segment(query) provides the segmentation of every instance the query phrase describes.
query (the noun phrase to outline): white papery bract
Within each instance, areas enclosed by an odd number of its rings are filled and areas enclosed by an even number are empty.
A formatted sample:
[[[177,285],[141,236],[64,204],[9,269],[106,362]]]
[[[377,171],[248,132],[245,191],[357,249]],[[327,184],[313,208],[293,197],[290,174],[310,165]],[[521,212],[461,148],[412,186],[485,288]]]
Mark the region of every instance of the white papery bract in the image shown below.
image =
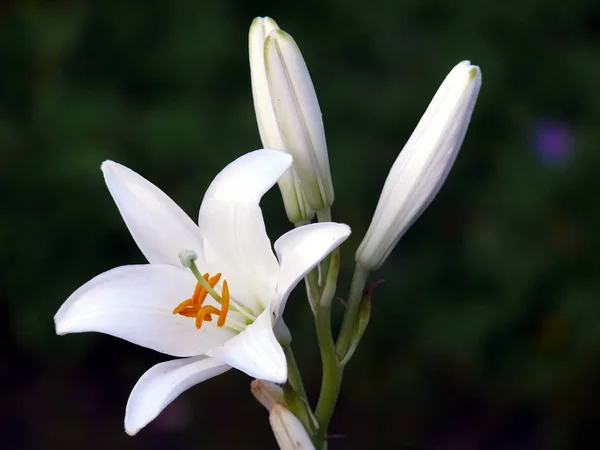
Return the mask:
[[[122,266],[98,275],[73,293],[54,316],[57,334],[92,331],[103,332],[170,355],[184,358],[160,363],[145,373],[133,389],[126,408],[125,427],[127,433],[134,434],[156,417],[173,399],[190,387],[233,368],[243,371],[252,377],[283,384],[287,378],[287,367],[284,353],[273,330],[279,327],[287,298],[298,282],[350,234],[349,226],[328,222],[297,227],[275,242],[276,258],[266,232],[259,203],[262,196],[290,168],[292,161],[290,155],[274,150],[258,150],[238,158],[217,175],[204,196],[197,225],[160,189],[130,169],[108,160],[101,166],[107,185],[133,238],[150,264]],[[182,266],[179,255],[187,265],[196,264],[201,273],[222,274],[222,280],[213,288],[223,292],[223,305],[228,290],[231,303],[220,326],[217,321],[200,317],[198,330],[193,319],[174,313],[174,307],[190,297],[197,287],[197,279],[190,269]],[[203,304],[214,309],[222,306],[217,299],[208,296]]]
[[[271,31],[279,29],[277,23],[269,17],[258,17],[252,22],[249,33],[249,56],[252,90],[254,105],[260,137],[264,147],[285,151],[286,150],[275,115],[265,69],[264,50],[265,39]],[[285,210],[289,220],[295,224],[303,224],[311,221],[315,213],[308,205],[294,166],[278,180],[278,185],[281,192]]]
[[[299,419],[281,403],[277,403],[271,408],[269,418],[274,435],[281,450],[314,450],[315,448],[311,440]]]
[[[481,73],[479,67],[471,65],[468,61],[463,61],[453,68],[442,83],[414,131],[393,165],[386,180],[370,226],[356,253],[356,262],[368,270],[375,270],[381,266],[402,236],[432,201],[443,184],[454,162],[464,138],[481,85]]]
[[[317,211],[328,208],[334,202],[334,192],[331,177],[325,135],[321,112],[315,90],[302,54],[291,36],[282,30],[273,27],[269,32],[264,42],[264,69],[269,95],[260,94],[258,101],[262,105],[260,109],[268,110],[268,98],[270,98],[271,106],[284,149],[294,157],[294,169],[297,174],[306,200],[310,208]],[[268,125],[258,113],[259,123],[263,120],[263,125],[275,130],[271,120]],[[259,77],[264,92],[264,81],[261,68]],[[259,66],[258,58],[255,65]],[[255,105],[257,99],[255,94]]]

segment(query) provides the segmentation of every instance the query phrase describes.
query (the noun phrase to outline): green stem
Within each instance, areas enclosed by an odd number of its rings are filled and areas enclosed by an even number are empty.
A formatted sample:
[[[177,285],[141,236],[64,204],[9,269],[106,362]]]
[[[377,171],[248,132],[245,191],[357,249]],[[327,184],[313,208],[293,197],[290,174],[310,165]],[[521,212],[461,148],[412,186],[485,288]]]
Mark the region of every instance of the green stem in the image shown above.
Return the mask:
[[[307,400],[307,397],[300,372],[293,352],[291,346],[282,346],[286,357],[288,369],[288,380],[291,386],[294,390],[297,393],[305,400]]]
[[[319,428],[312,439],[317,449],[322,449],[325,444],[325,437],[338,397],[342,379],[342,371],[337,358],[331,327],[331,302],[335,293],[339,268],[339,250],[336,249],[330,256],[328,276],[323,293],[316,310],[315,319],[317,338],[321,354],[323,373],[320,394],[315,413]]]
[[[305,278],[305,285],[310,306],[313,314],[316,314],[316,310],[318,306],[320,296],[318,284],[318,269],[314,269],[309,272]]]
[[[354,333],[360,302],[363,296],[366,283],[370,272],[357,263],[352,281],[345,315],[343,320],[341,330],[336,345],[336,349],[337,357],[339,361],[343,360],[347,352]]]
[[[317,448],[322,448],[326,433],[336,404],[340,389],[342,378],[342,371],[338,363],[331,331],[330,314],[330,308],[319,307],[316,319],[317,337],[321,353],[323,372],[321,387],[319,398],[315,412],[315,416],[319,424],[319,428],[314,438],[314,443]]]

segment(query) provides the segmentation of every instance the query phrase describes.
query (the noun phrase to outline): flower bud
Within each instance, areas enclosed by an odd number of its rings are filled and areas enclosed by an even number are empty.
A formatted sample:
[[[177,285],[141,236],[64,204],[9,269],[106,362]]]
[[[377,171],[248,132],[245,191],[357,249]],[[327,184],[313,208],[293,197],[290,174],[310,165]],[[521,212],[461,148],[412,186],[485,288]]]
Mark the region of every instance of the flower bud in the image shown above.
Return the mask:
[[[249,55],[252,89],[255,111],[260,135],[263,147],[278,150],[286,151],[276,120],[266,75],[264,59],[264,49],[265,39],[271,31],[280,29],[275,21],[268,17],[257,17],[252,23],[249,33]],[[278,182],[288,219],[293,223],[298,225],[310,222],[314,216],[314,211],[308,206],[297,175],[296,169],[293,167],[283,175]]]
[[[481,73],[479,67],[471,65],[469,61],[463,61],[453,68],[439,88],[417,126],[392,167],[386,180],[370,226],[356,253],[356,261],[366,269],[375,270],[381,266],[402,236],[432,201],[444,182],[454,162],[467,130],[471,116],[481,85]]]
[[[275,404],[284,402],[284,393],[282,388],[276,384],[266,380],[258,380],[258,379],[251,382],[251,391],[254,396],[269,412]]]
[[[311,440],[299,419],[282,404],[278,403],[271,408],[269,419],[272,429],[278,444],[281,450],[310,450],[315,448]]]
[[[293,38],[282,30],[275,29],[270,32],[265,41],[264,56],[266,75],[274,113],[285,149],[294,157],[294,166],[307,201],[310,208],[317,211],[327,208],[333,203],[334,194],[330,171],[322,116],[312,81],[301,53]]]

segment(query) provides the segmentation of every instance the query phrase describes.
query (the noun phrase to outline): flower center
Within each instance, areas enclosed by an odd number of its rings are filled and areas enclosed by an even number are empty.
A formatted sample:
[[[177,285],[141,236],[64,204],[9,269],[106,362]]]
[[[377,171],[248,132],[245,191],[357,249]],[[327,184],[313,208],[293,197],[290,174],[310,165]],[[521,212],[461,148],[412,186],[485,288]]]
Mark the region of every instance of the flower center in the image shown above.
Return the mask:
[[[218,316],[217,327],[224,327],[227,318],[227,328],[237,333],[243,331],[247,326],[255,321],[257,316],[252,310],[242,304],[236,303],[230,296],[227,281],[223,280],[222,292],[220,296],[214,288],[221,278],[221,272],[211,277],[208,272],[202,275],[195,263],[197,255],[193,250],[183,249],[179,253],[179,259],[184,267],[190,269],[197,281],[192,297],[182,302],[173,310],[173,314],[177,314],[196,319],[196,328],[200,329],[205,321],[209,322],[213,320],[213,316]],[[211,305],[202,305],[208,294],[219,303],[221,309]],[[235,312],[234,317],[226,317],[230,309]]]
[[[201,328],[204,321],[209,322],[213,320],[212,315],[218,316],[217,323],[217,327],[223,327],[229,310],[230,300],[228,285],[226,280],[223,281],[222,293],[219,296],[214,289],[215,285],[219,282],[222,273],[218,273],[210,278],[209,273],[205,273],[197,283],[193,293],[192,297],[182,302],[173,310],[173,314],[177,314],[196,319],[195,324],[197,329]],[[203,303],[209,293],[221,305],[221,309],[211,305],[203,305]]]

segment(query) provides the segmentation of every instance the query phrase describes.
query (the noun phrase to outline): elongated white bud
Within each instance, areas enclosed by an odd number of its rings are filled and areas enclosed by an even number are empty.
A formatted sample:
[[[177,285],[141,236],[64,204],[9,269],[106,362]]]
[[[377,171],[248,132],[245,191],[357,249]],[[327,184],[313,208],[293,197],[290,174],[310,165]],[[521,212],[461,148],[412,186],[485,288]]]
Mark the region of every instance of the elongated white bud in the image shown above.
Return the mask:
[[[281,450],[314,450],[315,448],[311,440],[299,419],[282,404],[278,403],[271,408],[269,419],[272,429],[278,444]]]
[[[281,386],[266,380],[255,380],[251,382],[251,391],[255,398],[269,411],[270,411],[276,403],[284,403],[284,394]]]
[[[321,210],[327,208],[333,203],[334,194],[329,165],[327,149],[321,112],[314,87],[300,50],[291,36],[282,30],[276,29],[271,31],[265,41],[264,58],[267,79],[276,120],[285,148],[294,158],[294,166],[309,206],[314,210]]]
[[[444,182],[454,162],[464,138],[481,85],[481,73],[479,67],[471,65],[469,61],[463,61],[453,68],[439,88],[417,126],[392,167],[386,180],[370,226],[356,254],[356,261],[366,269],[375,270],[381,266],[402,236],[432,201]]]
[[[249,56],[251,75],[251,80],[254,105],[259,131],[263,147],[279,150],[286,151],[276,120],[266,75],[264,57],[264,48],[265,40],[271,31],[279,29],[277,23],[269,17],[257,17],[252,23],[249,33]],[[314,216],[314,211],[308,206],[294,166],[288,171],[278,181],[288,219],[293,223],[298,225],[310,222]]]

